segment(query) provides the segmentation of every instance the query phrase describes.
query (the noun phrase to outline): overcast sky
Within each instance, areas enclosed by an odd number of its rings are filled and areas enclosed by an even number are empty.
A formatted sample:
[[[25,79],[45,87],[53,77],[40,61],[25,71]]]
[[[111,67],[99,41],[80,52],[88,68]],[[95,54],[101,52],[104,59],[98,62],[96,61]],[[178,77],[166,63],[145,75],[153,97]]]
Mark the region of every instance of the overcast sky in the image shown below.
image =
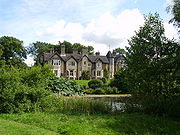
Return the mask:
[[[95,51],[100,51],[101,54],[105,55],[109,49],[112,50],[115,48],[128,46],[127,39],[129,39],[135,34],[134,31],[138,30],[139,26],[143,26],[144,19],[143,15],[156,12],[159,13],[161,18],[163,19],[166,32],[166,36],[171,39],[173,38],[177,38],[177,32],[171,24],[167,24],[171,16],[165,12],[166,8],[171,0],[0,0],[0,36],[12,36],[24,41],[24,46],[28,46],[30,43],[38,41],[46,42],[55,44],[59,41],[63,42],[65,40],[73,43],[77,42],[82,44],[86,46],[91,44],[95,49]],[[33,63],[32,58],[28,58],[27,63],[29,64]]]

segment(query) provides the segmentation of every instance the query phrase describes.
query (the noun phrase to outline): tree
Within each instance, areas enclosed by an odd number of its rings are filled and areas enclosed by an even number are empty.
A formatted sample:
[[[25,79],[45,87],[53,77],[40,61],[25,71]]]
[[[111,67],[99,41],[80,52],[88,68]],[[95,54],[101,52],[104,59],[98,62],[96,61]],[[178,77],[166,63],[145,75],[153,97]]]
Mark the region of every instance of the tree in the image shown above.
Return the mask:
[[[144,26],[140,27],[140,29],[129,41],[130,48],[129,46],[126,61],[127,66],[126,69],[126,73],[127,83],[131,91],[133,96],[139,99],[138,104],[142,105],[144,111],[149,113],[164,114],[169,112],[172,113],[172,110],[176,112],[179,111],[173,109],[177,109],[176,105],[179,101],[178,99],[180,95],[180,91],[179,87],[180,81],[179,71],[180,63],[180,48],[179,44],[172,40],[167,39],[164,34],[164,30],[163,23],[158,14],[153,15],[151,14],[145,17],[145,21]],[[164,106],[169,104],[170,109],[166,106]],[[172,109],[173,104],[174,108]]]
[[[104,71],[103,77],[107,79],[108,81],[109,77],[109,70],[105,68]]]
[[[80,78],[84,80],[89,80],[91,77],[90,72],[88,71],[83,71]]]
[[[67,41],[63,41],[65,42],[60,43],[62,42],[59,42],[59,48],[62,44],[65,45],[65,52],[68,54],[73,53],[73,49],[75,48],[78,49],[78,53],[81,54],[82,53],[82,49],[85,47],[87,47],[79,43],[75,43],[73,44]],[[91,46],[87,46],[88,50],[88,54],[91,55],[93,54],[94,48]],[[59,49],[60,51],[60,48]]]
[[[113,54],[124,54],[125,55],[126,54],[126,50],[119,47],[120,48],[117,48],[113,50]]]
[[[30,55],[33,56],[35,61],[37,62],[35,63],[38,63],[40,58],[43,54],[43,53],[51,51],[50,50],[51,47],[52,49],[53,45],[48,43],[36,41],[38,42],[30,44],[30,46],[28,48],[28,54],[32,54]]]
[[[116,87],[117,88],[119,93],[130,93],[129,88],[128,90],[127,85],[125,79],[125,71],[118,71],[120,72],[116,72],[113,79],[110,81],[110,86],[112,87]]]
[[[5,61],[5,64],[10,65],[17,66],[21,66],[22,64],[25,65],[25,63],[23,63],[23,62],[26,57],[26,50],[23,45],[23,41],[20,41],[20,40],[13,37],[5,36],[1,37],[0,38],[0,54],[1,52],[0,59],[1,61]]]
[[[167,12],[172,12],[170,13],[174,16],[173,17],[169,22],[171,23],[175,23],[173,24],[179,28],[180,28],[180,1],[178,0],[173,0],[173,5],[168,6],[167,8]]]

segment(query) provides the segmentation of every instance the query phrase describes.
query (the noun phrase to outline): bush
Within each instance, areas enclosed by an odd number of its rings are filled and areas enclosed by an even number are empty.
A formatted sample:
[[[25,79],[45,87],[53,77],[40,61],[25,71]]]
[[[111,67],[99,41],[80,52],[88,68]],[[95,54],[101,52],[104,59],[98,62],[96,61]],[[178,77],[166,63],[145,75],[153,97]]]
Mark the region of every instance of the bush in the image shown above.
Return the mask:
[[[81,89],[79,84],[78,84],[73,80],[68,79],[64,78],[52,77],[54,78],[51,78],[48,82],[48,86],[45,88],[52,91],[55,93],[57,93],[67,96],[75,95],[79,95],[83,94],[83,91]]]
[[[100,79],[104,84],[107,83],[107,79],[104,77]]]
[[[93,89],[85,89],[83,92],[86,94],[92,94],[93,93]]]
[[[0,75],[1,73],[0,80],[0,112],[4,113],[23,112],[28,112],[38,109],[39,103],[40,100],[50,94],[51,93],[43,88],[45,87],[39,87],[45,85],[31,85],[30,87],[29,83],[33,82],[36,84],[39,84],[37,83],[41,81],[40,80],[34,79],[31,80],[31,82],[28,82],[24,80],[24,72],[28,73],[26,74],[31,74],[33,68],[28,69],[20,70],[13,68],[3,69],[5,68],[0,68]],[[32,77],[33,78],[33,74]]]
[[[110,81],[110,86],[112,87],[116,87],[118,89],[118,93],[127,94],[125,93],[130,93],[130,92],[127,87],[127,85],[125,81],[125,72],[123,71],[118,71],[120,72],[116,72],[113,79]]]
[[[83,71],[80,78],[83,80],[89,80],[91,77],[90,72],[88,71]]]
[[[91,94],[105,94],[105,91],[101,88],[97,88],[91,92],[93,93]]]
[[[118,89],[115,87],[103,87],[103,89],[106,95],[107,94],[118,94]]]
[[[88,82],[89,89],[90,88],[91,88],[95,90],[97,88],[101,88],[103,86],[103,82],[101,80],[97,79],[94,79]]]

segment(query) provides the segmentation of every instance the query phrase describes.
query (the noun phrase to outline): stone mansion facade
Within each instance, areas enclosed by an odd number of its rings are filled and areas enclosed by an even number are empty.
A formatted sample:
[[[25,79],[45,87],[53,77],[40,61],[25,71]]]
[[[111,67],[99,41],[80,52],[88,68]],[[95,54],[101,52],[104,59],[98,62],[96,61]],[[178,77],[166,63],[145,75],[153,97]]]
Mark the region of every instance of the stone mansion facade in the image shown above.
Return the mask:
[[[83,47],[82,54],[78,54],[78,50],[76,48],[74,49],[72,54],[66,54],[65,51],[65,45],[61,45],[61,52],[55,52],[54,49],[51,49],[50,53],[44,53],[40,59],[40,63],[42,64],[47,63],[51,65],[52,65],[52,69],[55,74],[59,77],[64,77],[72,79],[77,79],[79,80],[83,71],[89,71],[90,74],[92,79],[101,78],[103,77],[104,72],[105,68],[109,73],[109,78],[111,78],[113,77],[115,72],[121,69],[124,65],[125,56],[121,54],[115,56],[109,51],[106,56],[101,56],[99,52],[96,52],[95,55],[88,55],[88,49]]]

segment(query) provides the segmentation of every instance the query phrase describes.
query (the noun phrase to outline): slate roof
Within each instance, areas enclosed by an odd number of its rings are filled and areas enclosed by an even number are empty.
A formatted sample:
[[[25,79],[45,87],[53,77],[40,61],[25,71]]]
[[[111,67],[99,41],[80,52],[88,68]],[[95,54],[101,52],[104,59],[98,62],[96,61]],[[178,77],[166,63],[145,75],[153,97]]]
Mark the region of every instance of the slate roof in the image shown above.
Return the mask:
[[[109,58],[113,57],[111,51],[108,51],[107,55],[105,55]]]
[[[50,60],[54,55],[58,55],[62,60],[66,62],[67,61],[71,58],[74,58],[77,62],[81,61],[81,59],[85,56],[93,63],[95,63],[99,60],[101,60],[103,63],[108,64],[109,62],[107,57],[105,56],[100,56],[90,55],[86,56],[86,55],[83,56],[79,54],[66,54],[66,56],[59,56],[61,55],[57,52],[53,53],[45,53],[43,54],[44,60],[44,62],[46,62]]]
[[[125,56],[122,54],[118,54],[120,55],[115,56],[114,60],[116,63],[118,59],[125,60]]]

